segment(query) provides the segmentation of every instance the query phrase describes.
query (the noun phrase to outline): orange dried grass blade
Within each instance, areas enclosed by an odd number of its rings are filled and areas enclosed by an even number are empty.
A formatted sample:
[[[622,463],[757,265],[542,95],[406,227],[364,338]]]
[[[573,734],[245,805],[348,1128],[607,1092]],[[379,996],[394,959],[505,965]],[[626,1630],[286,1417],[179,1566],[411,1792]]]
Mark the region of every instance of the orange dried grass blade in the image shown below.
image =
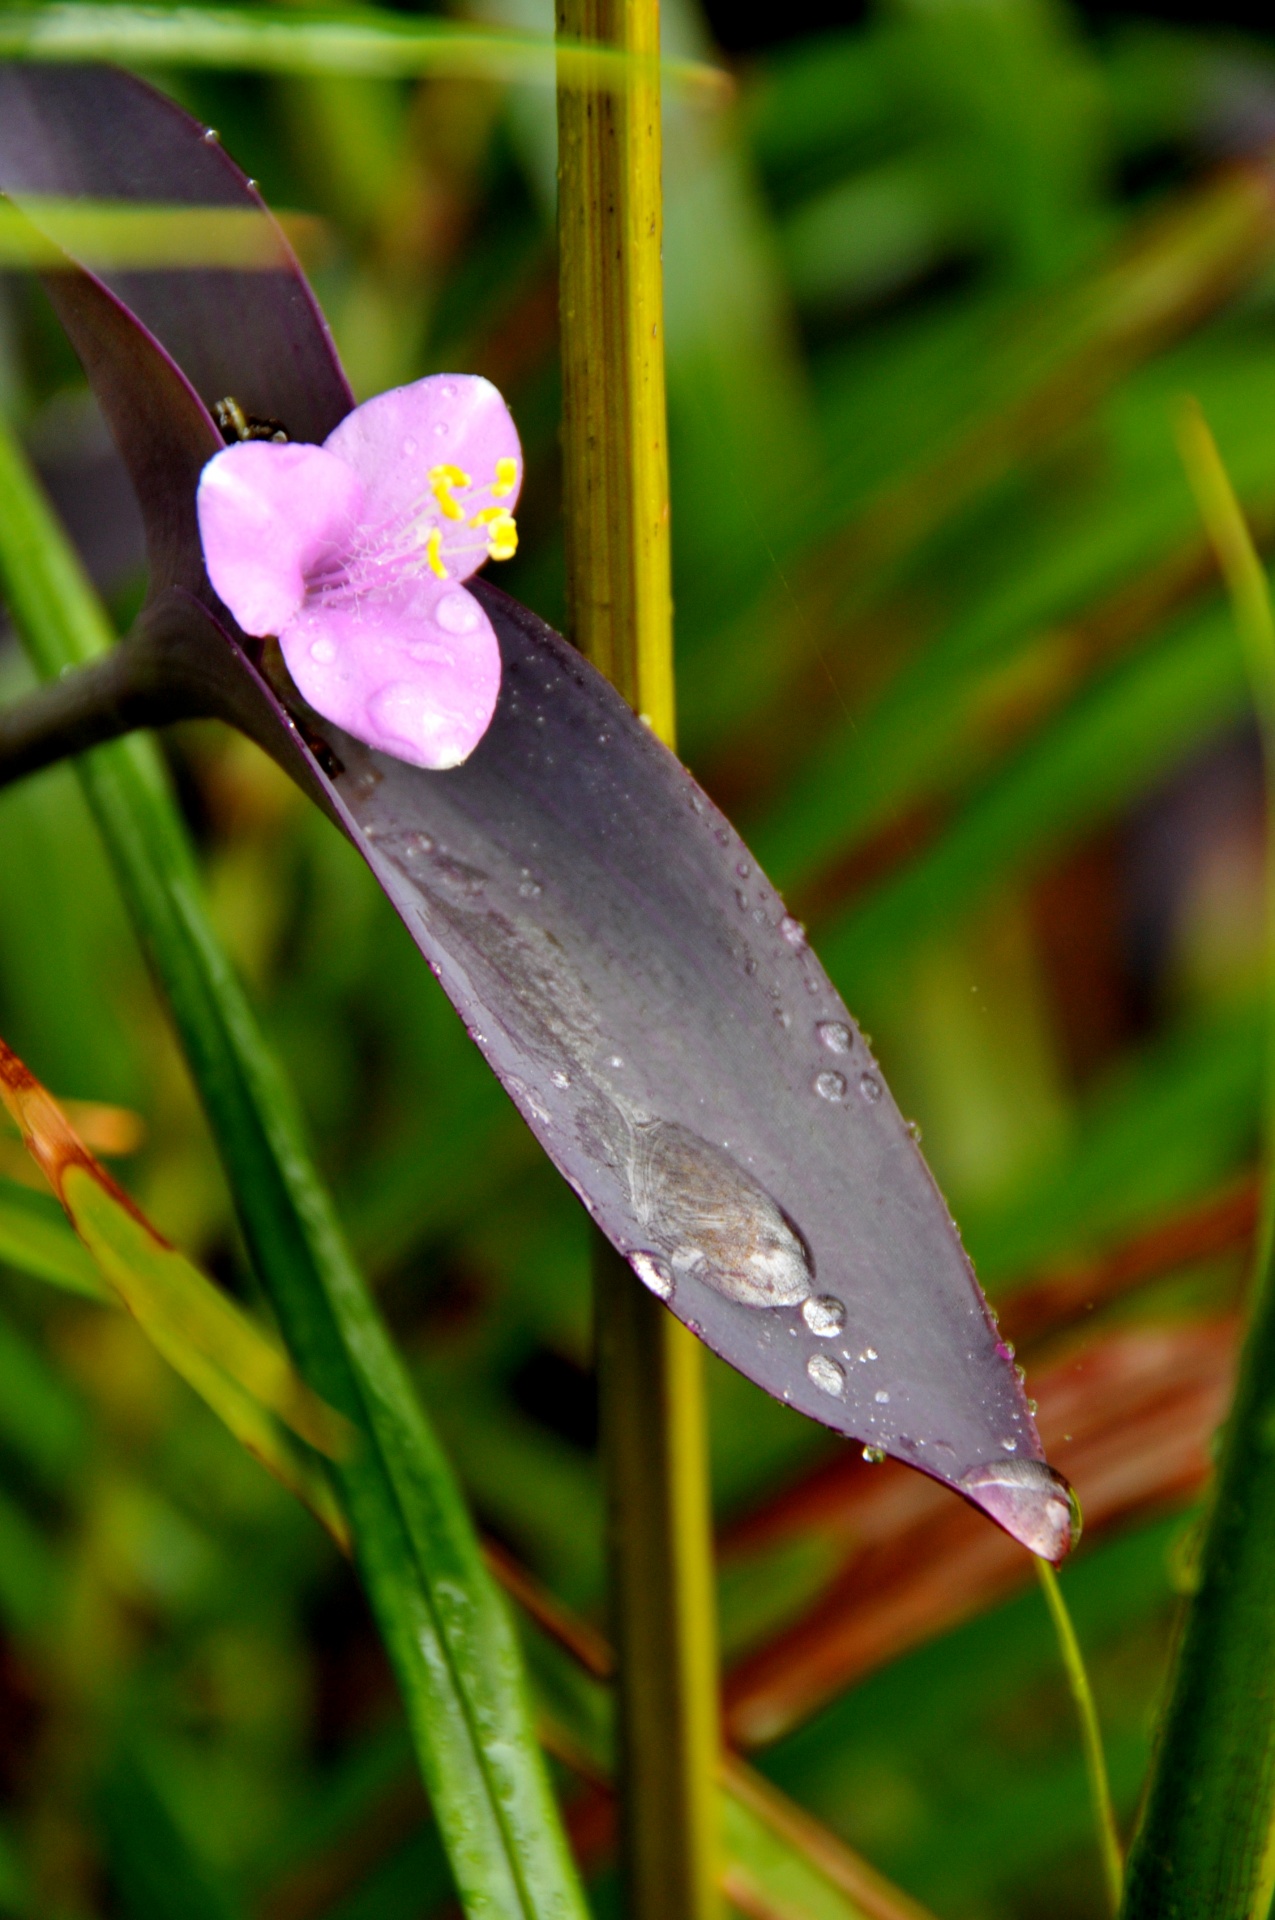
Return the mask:
[[[339,1544],[348,1550],[348,1529],[323,1472],[291,1441],[280,1422],[319,1451],[337,1458],[351,1440],[348,1424],[306,1386],[282,1350],[161,1235],[88,1150],[57,1103],[6,1043],[0,1038],[0,1100],[18,1126],[29,1153],[60,1200],[75,1231],[93,1257],[112,1298],[130,1312],[163,1355],[213,1409],[246,1448],[315,1513]]]

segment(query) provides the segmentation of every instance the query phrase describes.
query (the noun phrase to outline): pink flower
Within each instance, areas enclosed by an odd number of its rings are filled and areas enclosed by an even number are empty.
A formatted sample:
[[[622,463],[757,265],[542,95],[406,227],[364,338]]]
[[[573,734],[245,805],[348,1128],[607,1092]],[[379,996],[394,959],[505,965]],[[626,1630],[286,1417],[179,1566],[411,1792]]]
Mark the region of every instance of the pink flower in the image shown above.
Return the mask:
[[[488,558],[509,558],[518,542],[513,515],[523,466],[517,433],[505,403],[491,383],[473,376],[435,375],[368,400],[348,415],[321,446],[256,439],[233,444],[207,462],[196,500],[204,557],[211,584],[245,633],[277,636],[291,676],[311,708],[364,742],[396,757],[436,770],[455,766],[470,754],[490,724],[500,687],[500,656],[492,624],[462,583]]]

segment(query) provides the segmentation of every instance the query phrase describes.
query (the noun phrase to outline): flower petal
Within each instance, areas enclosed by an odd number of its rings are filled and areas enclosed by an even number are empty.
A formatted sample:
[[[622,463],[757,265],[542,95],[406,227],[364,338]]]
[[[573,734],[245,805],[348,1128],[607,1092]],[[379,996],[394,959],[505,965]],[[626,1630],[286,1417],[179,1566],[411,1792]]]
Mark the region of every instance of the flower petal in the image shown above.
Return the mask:
[[[413,579],[374,593],[311,598],[278,637],[289,671],[305,699],[320,714],[370,746],[418,766],[434,769],[454,767],[468,757],[489,726],[500,687],[501,655],[490,620],[471,594],[455,583]]]
[[[490,382],[476,375],[438,374],[376,396],[347,415],[324,444],[358,474],[364,485],[363,527],[374,544],[412,540],[420,565],[442,566],[451,580],[466,579],[488,557],[490,516],[498,510],[507,517],[516,502],[522,479],[523,461],[516,427],[501,394]],[[432,562],[426,559],[427,534],[436,527],[440,534]]]
[[[204,556],[211,584],[245,633],[258,636],[278,633],[303,605],[310,577],[345,554],[364,493],[357,473],[330,452],[313,445],[248,441],[230,446],[209,461],[198,484],[197,509]]]

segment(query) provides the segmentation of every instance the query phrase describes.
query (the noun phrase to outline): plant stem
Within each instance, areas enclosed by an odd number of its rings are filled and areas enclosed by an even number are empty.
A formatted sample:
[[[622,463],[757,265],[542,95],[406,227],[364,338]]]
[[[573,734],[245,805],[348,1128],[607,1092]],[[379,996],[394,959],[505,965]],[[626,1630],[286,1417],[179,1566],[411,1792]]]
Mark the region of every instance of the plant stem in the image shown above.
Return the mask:
[[[1142,1820],[1130,1851],[1123,1915],[1132,1920],[1267,1920],[1272,1888],[1270,1841],[1275,1800],[1275,1352],[1275,1287],[1272,1270],[1270,1153],[1275,1080],[1268,1063],[1268,1160],[1266,1204],[1248,1326],[1201,1556],[1199,1584],[1189,1606]],[[1179,447],[1231,598],[1262,728],[1267,794],[1267,929],[1275,927],[1275,834],[1270,826],[1275,783],[1275,629],[1265,576],[1234,492],[1200,410],[1189,405],[1179,419]],[[1275,940],[1269,940],[1267,964],[1273,995],[1267,1045],[1275,1034]]]
[[[1122,1892],[1123,1862],[1096,1706],[1073,1624],[1054,1567],[1037,1558],[1036,1569],[1056,1633],[1064,1668],[1077,1713],[1106,1887],[1113,1915],[1118,1912]]]
[[[674,709],[663,343],[661,157],[658,0],[557,0],[558,34],[606,44],[637,56],[628,88],[606,93],[559,78],[559,225],[567,573],[573,637],[666,743],[673,745]],[[628,1910],[634,1920],[707,1920],[718,1911],[717,1761],[718,1729],[714,1603],[701,1354],[698,1344],[610,1250],[598,1245],[595,1302],[604,1466],[608,1498],[612,1606],[619,1659],[621,1851]]]

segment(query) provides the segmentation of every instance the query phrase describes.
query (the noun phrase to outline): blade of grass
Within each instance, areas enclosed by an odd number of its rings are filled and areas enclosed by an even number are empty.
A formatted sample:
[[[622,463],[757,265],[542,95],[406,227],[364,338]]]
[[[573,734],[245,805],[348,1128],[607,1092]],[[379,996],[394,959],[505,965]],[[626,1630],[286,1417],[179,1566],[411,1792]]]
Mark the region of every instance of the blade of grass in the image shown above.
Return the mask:
[[[675,731],[663,331],[661,134],[658,0],[558,0],[559,34],[609,44],[647,63],[628,92],[607,96],[578,85],[567,61],[559,76],[559,226],[566,556],[572,636],[669,746]],[[619,1657],[619,1760],[622,1853],[628,1910],[635,1920],[706,1920],[718,1911],[717,1682],[702,1356],[696,1341],[601,1243],[595,1255],[595,1302],[603,1452],[609,1507],[611,1603]]]
[[[1200,1561],[1199,1584],[1189,1606],[1142,1820],[1131,1847],[1122,1915],[1131,1920],[1170,1920],[1208,1913],[1212,1920],[1266,1920],[1272,1892],[1270,1835],[1275,1804],[1275,1720],[1268,1683],[1275,1657],[1275,1455],[1271,1442],[1275,1367],[1275,1288],[1271,1244],[1272,1037],[1267,1015],[1267,1194],[1250,1318]],[[1228,475],[1200,409],[1187,404],[1178,420],[1179,449],[1228,589],[1263,736],[1268,806],[1267,926],[1275,930],[1275,845],[1269,826],[1275,811],[1275,628],[1265,574]],[[1271,940],[1266,961],[1275,985],[1275,944]]]
[[[0,58],[61,62],[110,61],[132,66],[228,68],[264,72],[406,77],[428,74],[553,83],[556,57],[573,80],[600,90],[645,86],[644,66],[659,68],[658,48],[637,54],[569,41],[563,44],[532,33],[498,32],[439,19],[402,20],[370,8],[318,15],[280,8],[155,7],[74,4],[66,4],[0,12]],[[682,60],[661,63],[671,85],[709,97],[730,92],[729,76],[706,63]]]
[[[101,1301],[109,1295],[90,1253],[74,1235],[61,1211],[56,1208],[50,1196],[31,1191],[11,1180],[0,1179],[0,1260],[19,1271],[80,1296]]]
[[[1037,1558],[1035,1565],[1058,1641],[1059,1648],[1078,1719],[1106,1889],[1113,1915],[1119,1911],[1123,1878],[1123,1862],[1096,1705],[1075,1630],[1054,1567]]]
[[[585,1911],[534,1738],[509,1617],[488,1576],[459,1489],[346,1246],[328,1196],[312,1164],[291,1099],[207,918],[191,851],[152,743],[136,736],[85,756],[78,768],[148,958],[165,993],[224,1161],[247,1244],[288,1343],[311,1387],[360,1429],[363,1439],[336,1468],[363,1576],[403,1692],[419,1760],[468,1910],[511,1920],[566,1920]],[[0,573],[15,623],[39,673],[49,678],[102,652],[114,639],[104,614],[11,437],[0,431]]]
[[[281,1421],[319,1450],[337,1456],[353,1438],[353,1430],[305,1386],[284,1354],[196,1268],[164,1240],[83,1146],[54,1101],[0,1038],[0,1098],[21,1129],[27,1149],[56,1192],[115,1302],[127,1310],[170,1364],[203,1397],[250,1453],[313,1511],[343,1551],[350,1551],[348,1528],[323,1474],[277,1425]]]

